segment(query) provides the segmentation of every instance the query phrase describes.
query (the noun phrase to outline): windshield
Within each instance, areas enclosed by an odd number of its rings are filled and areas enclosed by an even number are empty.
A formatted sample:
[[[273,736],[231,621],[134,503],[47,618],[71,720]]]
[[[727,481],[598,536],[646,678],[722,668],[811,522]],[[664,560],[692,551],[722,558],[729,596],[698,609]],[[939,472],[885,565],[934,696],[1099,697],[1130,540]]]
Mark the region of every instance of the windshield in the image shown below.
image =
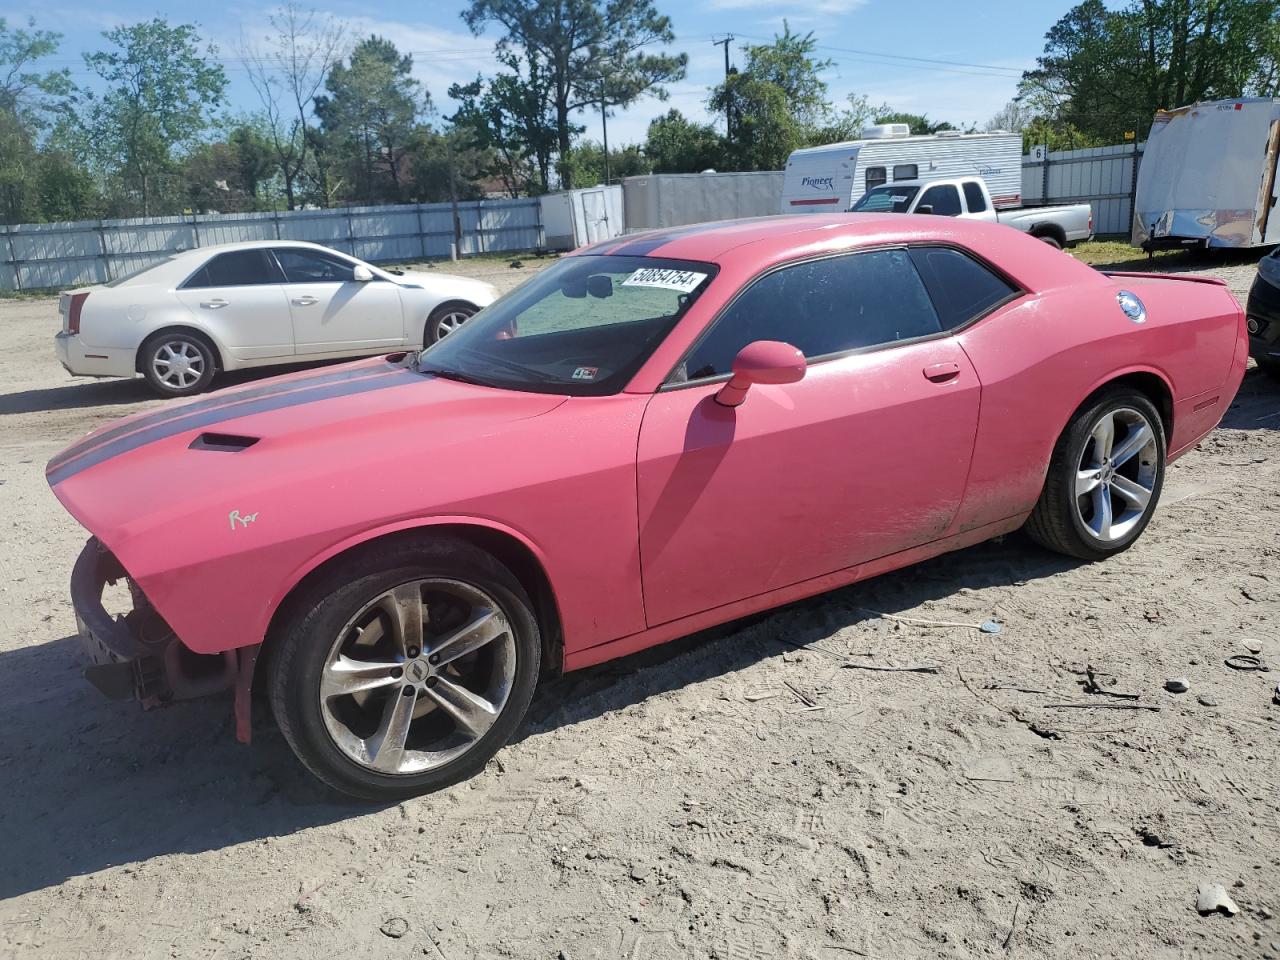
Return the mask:
[[[419,371],[503,388],[575,395],[608,395],[621,390],[705,288],[717,268],[711,264],[648,257],[587,255],[564,258],[488,307],[418,356]]]
[[[850,209],[855,212],[883,212],[906,213],[919,190],[919,186],[895,186],[890,184],[876,187],[864,194]]]

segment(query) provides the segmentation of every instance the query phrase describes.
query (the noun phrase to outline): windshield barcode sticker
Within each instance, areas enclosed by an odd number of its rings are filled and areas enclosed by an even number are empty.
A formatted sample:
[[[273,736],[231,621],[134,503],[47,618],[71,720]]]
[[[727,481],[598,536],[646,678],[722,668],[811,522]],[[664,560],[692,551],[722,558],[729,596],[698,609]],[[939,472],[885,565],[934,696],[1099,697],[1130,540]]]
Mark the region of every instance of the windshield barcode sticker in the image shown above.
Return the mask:
[[[639,268],[623,282],[623,286],[653,287],[673,290],[685,293],[692,292],[705,279],[706,274],[693,271],[654,267],[656,268]]]

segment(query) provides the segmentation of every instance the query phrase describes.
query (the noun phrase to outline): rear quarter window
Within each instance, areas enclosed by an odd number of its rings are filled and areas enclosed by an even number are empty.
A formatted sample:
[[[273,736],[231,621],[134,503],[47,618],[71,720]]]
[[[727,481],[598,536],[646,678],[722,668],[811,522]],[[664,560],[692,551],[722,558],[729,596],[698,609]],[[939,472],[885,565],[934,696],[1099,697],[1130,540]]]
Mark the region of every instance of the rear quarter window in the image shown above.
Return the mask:
[[[913,247],[911,256],[941,317],[944,329],[953,329],[968,323],[1001,304],[1019,295],[1021,291],[989,268],[963,252],[950,247]]]

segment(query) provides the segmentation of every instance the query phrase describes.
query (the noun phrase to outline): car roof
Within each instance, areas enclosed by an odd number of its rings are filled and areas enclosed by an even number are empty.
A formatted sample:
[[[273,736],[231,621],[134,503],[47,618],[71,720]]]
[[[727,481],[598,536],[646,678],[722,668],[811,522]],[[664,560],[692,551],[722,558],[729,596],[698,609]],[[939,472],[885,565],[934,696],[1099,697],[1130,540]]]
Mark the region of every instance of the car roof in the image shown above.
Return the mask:
[[[306,241],[288,240],[251,240],[209,245],[203,245],[176,253],[174,259],[186,259],[203,258],[226,252],[251,249],[291,247],[317,250],[330,253],[342,253],[322,245]]]
[[[1097,281],[1101,275],[1083,263],[1011,227],[992,222],[961,218],[887,213],[832,213],[773,216],[698,224],[623,236],[581,248],[572,255],[637,256],[706,262],[751,271],[797,259],[854,250],[860,247],[917,244],[942,244],[962,247],[997,265],[1027,289],[1042,289],[1060,284]]]

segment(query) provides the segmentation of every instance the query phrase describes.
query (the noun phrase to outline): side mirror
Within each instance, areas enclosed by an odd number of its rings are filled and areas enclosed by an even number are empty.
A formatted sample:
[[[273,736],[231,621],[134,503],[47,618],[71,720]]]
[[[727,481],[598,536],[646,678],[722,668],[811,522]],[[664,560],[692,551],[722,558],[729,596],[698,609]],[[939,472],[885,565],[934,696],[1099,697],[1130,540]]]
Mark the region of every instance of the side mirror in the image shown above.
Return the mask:
[[[362,283],[374,280],[374,275],[370,268],[362,264],[357,264],[353,270],[353,279],[358,282]]]
[[[921,215],[929,215],[933,214],[933,206],[929,204],[924,204],[916,207],[915,213]]]
[[[735,407],[743,403],[752,384],[782,384],[796,382],[803,378],[807,369],[805,358],[798,348],[784,342],[760,340],[750,343],[737,354],[732,365],[733,376],[718,392],[715,397],[716,402],[724,406]]]

